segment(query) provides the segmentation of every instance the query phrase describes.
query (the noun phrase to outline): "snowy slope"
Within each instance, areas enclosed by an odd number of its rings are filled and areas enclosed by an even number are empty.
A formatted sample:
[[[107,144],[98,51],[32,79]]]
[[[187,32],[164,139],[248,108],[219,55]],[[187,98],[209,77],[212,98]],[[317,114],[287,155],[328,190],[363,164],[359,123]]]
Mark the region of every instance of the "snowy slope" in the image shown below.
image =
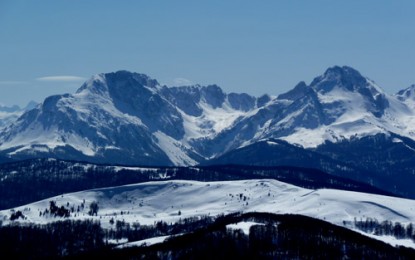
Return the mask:
[[[330,67],[323,75],[315,78],[308,86],[303,82],[299,83],[295,88],[279,96],[254,113],[249,114],[232,129],[228,129],[220,138],[235,136],[240,137],[231,141],[235,143],[232,147],[244,146],[265,138],[278,138],[308,148],[314,148],[328,141],[334,142],[378,134],[386,134],[393,133],[413,139],[415,138],[415,114],[413,98],[404,99],[399,96],[393,96],[386,93],[371,80],[363,76],[357,71],[349,67]]]
[[[387,96],[384,92],[379,92],[368,98],[360,93],[347,91],[337,87],[327,93],[317,93],[324,112],[333,121],[328,124],[323,124],[313,129],[302,127],[297,128],[294,133],[286,137],[282,138],[292,143],[297,143],[307,147],[315,147],[327,140],[335,142],[341,139],[349,139],[352,137],[359,137],[373,135],[380,133],[387,134],[391,132],[414,139],[413,127],[412,123],[415,117],[414,111],[391,96]],[[377,102],[384,104],[377,107],[373,107],[373,102]],[[330,109],[325,107],[332,107],[335,109]]]
[[[337,225],[345,225],[351,229],[354,219],[376,218],[380,222],[386,220],[403,224],[415,223],[415,201],[406,199],[346,191],[328,189],[312,190],[302,188],[274,180],[249,180],[243,181],[208,182],[184,181],[171,181],[153,182],[85,191],[62,195],[13,209],[0,211],[0,218],[4,225],[10,223],[8,219],[13,211],[22,211],[26,219],[19,222],[45,223],[62,219],[48,214],[42,214],[49,206],[49,201],[56,201],[57,206],[73,207],[75,212],[71,214],[70,219],[84,219],[91,218],[100,220],[102,225],[107,228],[111,227],[110,220],[123,220],[130,223],[152,224],[156,221],[174,222],[181,218],[206,215],[214,216],[239,211],[248,212],[255,211],[259,212],[286,213],[300,214],[328,221]],[[98,215],[93,217],[88,215],[89,206],[92,201],[98,202],[99,208]],[[80,212],[76,210],[80,206]],[[415,248],[415,244],[411,245]]]

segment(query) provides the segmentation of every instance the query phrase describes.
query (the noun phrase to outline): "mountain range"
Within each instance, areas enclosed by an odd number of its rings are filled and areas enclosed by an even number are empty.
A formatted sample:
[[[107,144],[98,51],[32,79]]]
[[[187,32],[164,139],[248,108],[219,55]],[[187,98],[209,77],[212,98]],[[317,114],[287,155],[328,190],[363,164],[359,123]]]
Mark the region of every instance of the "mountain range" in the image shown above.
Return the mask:
[[[312,167],[382,187],[387,186],[395,192],[403,185],[405,196],[415,196],[415,192],[409,192],[408,182],[414,178],[412,167],[415,162],[415,85],[392,95],[387,94],[371,80],[363,76],[353,68],[336,66],[328,69],[309,84],[301,82],[291,90],[277,96],[264,95],[260,97],[254,97],[247,94],[226,93],[217,85],[202,86],[198,85],[173,87],[163,86],[147,75],[123,71],[95,75],[81,86],[74,94],[57,95],[46,98],[43,103],[28,111],[2,129],[0,135],[0,158],[17,160],[41,157],[46,157],[111,164],[163,166],[185,166],[203,164],[221,164],[292,165],[309,167],[307,158],[313,158]],[[282,149],[282,153],[264,161],[264,148],[262,142],[272,149]],[[291,151],[290,160],[278,160],[286,151]],[[396,182],[399,178],[399,185],[391,186],[389,180]],[[242,156],[243,151],[250,151]]]
[[[19,118],[24,112],[34,108],[35,106],[36,108],[37,103],[33,101],[31,101],[23,108],[22,108],[16,105],[12,106],[8,106],[0,105],[0,129],[10,124]]]

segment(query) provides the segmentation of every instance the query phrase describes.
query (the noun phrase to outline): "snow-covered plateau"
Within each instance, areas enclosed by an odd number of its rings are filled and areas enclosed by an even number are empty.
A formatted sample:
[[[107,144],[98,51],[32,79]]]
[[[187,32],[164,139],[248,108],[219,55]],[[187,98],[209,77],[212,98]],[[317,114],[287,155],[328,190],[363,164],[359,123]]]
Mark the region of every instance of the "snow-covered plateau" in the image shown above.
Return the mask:
[[[266,212],[282,214],[300,214],[327,221],[331,223],[353,229],[355,220],[375,219],[380,222],[385,221],[398,222],[405,226],[410,223],[415,223],[415,201],[407,199],[347,191],[328,189],[309,190],[274,180],[260,180],[229,181],[217,182],[177,181],[168,181],[152,182],[84,191],[75,193],[65,194],[12,209],[0,211],[0,218],[5,226],[10,223],[10,216],[13,212],[22,211],[24,219],[20,218],[14,221],[25,223],[43,224],[64,219],[43,213],[50,207],[50,201],[54,201],[58,207],[73,208],[74,212],[70,214],[69,219],[92,219],[99,220],[104,228],[112,228],[114,221],[121,220],[129,223],[154,224],[157,220],[172,223],[184,218],[199,216],[214,216],[236,212]],[[365,234],[389,243],[403,245],[415,248],[413,241],[393,239],[372,234]],[[96,216],[88,215],[89,205],[93,202],[97,202],[99,209]],[[242,228],[246,233],[251,222],[229,226],[229,228]],[[165,238],[161,238],[150,242],[160,242]]]

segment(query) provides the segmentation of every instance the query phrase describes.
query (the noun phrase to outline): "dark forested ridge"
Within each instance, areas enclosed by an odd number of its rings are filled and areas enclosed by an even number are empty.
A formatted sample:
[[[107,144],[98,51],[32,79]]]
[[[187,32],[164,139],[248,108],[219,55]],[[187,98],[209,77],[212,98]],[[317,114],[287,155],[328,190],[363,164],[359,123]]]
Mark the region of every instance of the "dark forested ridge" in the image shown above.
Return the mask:
[[[42,225],[16,225],[0,227],[0,250],[3,255],[20,259],[38,259],[63,257],[79,259],[96,259],[101,257],[105,259],[255,259],[415,259],[415,250],[402,247],[395,247],[367,237],[345,228],[331,224],[327,222],[299,215],[279,215],[268,213],[235,213],[225,216],[184,219],[174,224],[158,222],[151,226],[129,225],[117,222],[111,230],[101,229],[99,222],[89,221],[72,221],[68,220]],[[107,241],[114,239],[127,238],[129,242],[165,235],[173,236],[162,243],[146,246],[118,249]],[[226,228],[228,224],[250,221],[257,223],[250,227],[249,234],[245,234],[242,230]]]
[[[217,158],[204,162],[204,164],[221,165],[235,164],[240,165],[270,166],[293,165],[300,167],[318,169],[331,175],[354,180],[360,182],[370,184],[379,188],[404,197],[415,199],[415,189],[412,188],[415,181],[414,167],[415,163],[415,141],[404,137],[393,134],[388,135],[380,134],[359,138],[352,138],[334,143],[327,141],[316,148],[310,149],[305,149],[289,143],[283,140],[273,139],[257,142],[238,149],[233,150]]]
[[[415,199],[415,189],[412,187],[415,182],[415,173],[414,169],[415,161],[415,152],[414,154],[415,143],[412,139],[394,134],[387,135],[377,134],[377,135],[358,138],[353,138],[348,141],[341,141],[336,143],[326,142],[314,150],[325,156],[329,156],[345,163],[365,170],[373,180],[377,187]],[[395,139],[401,141],[394,141]]]
[[[318,170],[312,169],[284,166],[272,167],[226,165],[218,166],[142,168],[138,169],[99,165],[50,159],[34,159],[30,160],[10,163],[0,164],[0,209],[4,209],[18,206],[65,193],[97,188],[114,186],[158,180],[174,179],[204,181],[217,181],[251,179],[260,179],[264,178],[275,179],[309,189],[330,188],[357,191],[387,195],[394,195],[369,185],[330,175]]]
[[[185,235],[172,238],[163,243],[151,246],[112,251],[111,254],[118,259],[136,257],[143,259],[149,258],[170,259],[412,259],[415,255],[415,250],[402,247],[393,247],[382,242],[367,237],[345,228],[337,226],[323,221],[300,215],[279,215],[267,213],[248,213],[241,215],[236,214],[220,217],[212,224]],[[242,221],[253,221],[260,224],[251,226],[248,235],[239,230],[226,229],[226,225]]]

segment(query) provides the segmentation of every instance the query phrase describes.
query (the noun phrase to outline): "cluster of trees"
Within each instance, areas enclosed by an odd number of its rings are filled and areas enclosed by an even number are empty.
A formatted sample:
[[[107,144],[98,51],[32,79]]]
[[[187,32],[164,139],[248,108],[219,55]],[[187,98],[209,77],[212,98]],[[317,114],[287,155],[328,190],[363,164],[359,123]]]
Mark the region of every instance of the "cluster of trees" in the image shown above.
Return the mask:
[[[372,233],[376,235],[388,235],[393,236],[399,239],[406,239],[404,238],[412,239],[415,243],[415,237],[414,228],[411,222],[406,227],[399,222],[392,223],[392,222],[386,220],[382,222],[378,222],[378,220],[372,218],[368,218],[365,220],[359,220],[359,221],[355,219],[354,224],[357,228],[367,233]]]
[[[114,221],[114,227],[108,230],[105,230],[105,239],[117,239],[117,240],[125,238],[130,242],[133,241],[137,241],[149,238],[161,236],[181,234],[182,233],[188,233],[193,231],[207,226],[213,223],[214,219],[209,216],[202,216],[200,217],[193,217],[189,218],[181,219],[177,222],[168,224],[168,223],[162,221],[158,221],[153,224],[155,225],[141,225],[137,222],[132,224],[128,223],[123,220]]]
[[[70,214],[75,212],[75,206],[70,206],[68,201],[65,207],[64,205],[58,206],[55,201],[49,201],[49,208],[47,208],[43,211],[39,212],[39,216],[50,216],[63,218],[67,218],[71,216],[72,215]],[[84,203],[81,204],[81,205],[77,207],[77,212],[84,208]]]
[[[94,201],[90,203],[88,214],[91,216],[97,216],[99,208],[98,203],[95,201]]]
[[[65,207],[64,205],[58,206],[56,202],[57,201],[49,201],[49,207],[44,210],[39,212],[39,216],[51,216],[61,218],[67,218],[71,216],[71,213],[78,213],[82,210],[84,209],[85,201],[81,203],[81,205],[78,205],[76,212],[75,209],[75,205],[70,206],[69,202],[68,202]],[[88,215],[93,216],[97,216],[98,214],[99,207],[97,202],[95,201],[94,201],[90,203],[89,208]],[[16,220],[20,218],[25,219],[24,215],[20,210],[16,211],[12,210],[11,212],[10,219],[12,221]]]
[[[70,210],[64,207],[63,205],[60,207],[57,206],[55,201],[50,201],[49,206],[49,210],[50,214],[56,217],[64,217],[66,218],[70,216]]]
[[[24,219],[25,217],[21,211],[19,210],[17,211],[12,211],[11,215],[10,216],[10,220],[12,221],[16,220],[20,218]]]

